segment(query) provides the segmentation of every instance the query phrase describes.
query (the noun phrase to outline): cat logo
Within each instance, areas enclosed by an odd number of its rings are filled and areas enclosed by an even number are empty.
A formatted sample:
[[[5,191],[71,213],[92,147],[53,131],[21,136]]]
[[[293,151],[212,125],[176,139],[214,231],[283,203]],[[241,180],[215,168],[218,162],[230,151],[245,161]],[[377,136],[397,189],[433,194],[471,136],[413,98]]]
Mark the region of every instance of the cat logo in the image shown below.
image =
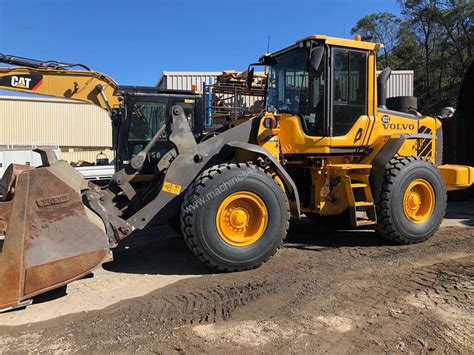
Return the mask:
[[[12,75],[8,76],[0,77],[0,87],[8,87],[27,90],[30,91],[35,91],[42,85],[43,81],[43,75],[34,74],[32,75]]]
[[[30,87],[31,78],[24,77],[12,76],[11,79],[11,86],[13,87],[24,88],[29,89]]]

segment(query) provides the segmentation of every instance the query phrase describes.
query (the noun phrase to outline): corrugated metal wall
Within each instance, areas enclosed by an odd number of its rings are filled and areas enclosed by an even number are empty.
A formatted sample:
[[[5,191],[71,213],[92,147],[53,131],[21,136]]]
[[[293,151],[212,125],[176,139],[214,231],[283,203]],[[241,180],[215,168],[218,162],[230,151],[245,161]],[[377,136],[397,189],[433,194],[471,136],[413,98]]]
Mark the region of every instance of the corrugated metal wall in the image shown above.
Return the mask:
[[[90,161],[95,161],[96,154],[111,147],[112,143],[112,135],[111,122],[107,112],[93,105],[70,100],[12,96],[0,96],[0,144],[33,143],[54,143],[61,147],[62,159],[73,161],[83,160]],[[109,159],[113,159],[113,154],[108,153]]]
[[[414,92],[414,70],[396,70],[392,72],[387,84],[387,97],[406,96],[413,96]],[[378,74],[381,72],[379,70]]]
[[[201,91],[204,83],[206,84],[215,83],[217,76],[222,74],[222,72],[174,72],[164,71],[161,78],[156,86],[161,89],[186,90],[192,90],[192,85],[196,85],[196,90]]]
[[[188,90],[192,90],[192,85],[196,85],[197,90],[202,90],[203,83],[209,84],[211,81],[215,84],[216,77],[223,72],[176,72],[164,71],[157,85],[160,88],[165,89]],[[388,82],[388,97],[403,96],[413,96],[414,89],[414,71],[410,70],[393,70]]]
[[[74,101],[32,98],[28,97],[14,97],[0,96],[0,143],[35,142],[52,142],[61,146],[76,147],[104,147],[111,146],[112,139],[111,122],[107,112],[95,106]]]

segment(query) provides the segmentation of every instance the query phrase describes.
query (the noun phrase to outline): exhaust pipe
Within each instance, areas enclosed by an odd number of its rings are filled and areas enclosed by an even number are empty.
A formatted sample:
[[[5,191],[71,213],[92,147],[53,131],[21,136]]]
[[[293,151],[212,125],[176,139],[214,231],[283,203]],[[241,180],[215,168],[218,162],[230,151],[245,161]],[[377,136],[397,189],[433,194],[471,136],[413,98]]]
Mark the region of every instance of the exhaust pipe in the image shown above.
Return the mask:
[[[391,69],[392,68],[388,67],[384,69],[383,69],[381,73],[379,75],[377,79],[377,83],[378,103],[378,107],[383,109],[387,109],[386,103],[387,99],[387,82],[391,74]]]

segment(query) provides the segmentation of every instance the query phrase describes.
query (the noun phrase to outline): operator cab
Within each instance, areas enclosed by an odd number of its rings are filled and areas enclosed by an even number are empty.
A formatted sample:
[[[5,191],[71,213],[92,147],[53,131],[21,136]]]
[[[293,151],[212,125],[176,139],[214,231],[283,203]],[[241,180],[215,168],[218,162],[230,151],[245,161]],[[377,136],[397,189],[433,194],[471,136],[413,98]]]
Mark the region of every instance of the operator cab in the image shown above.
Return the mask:
[[[375,66],[374,52],[382,45],[355,40],[338,39],[319,35],[302,39],[294,45],[272,54],[260,57],[260,63],[269,67],[266,102],[267,111],[272,112],[283,118],[280,122],[282,147],[286,154],[336,153],[337,147],[343,148],[345,152],[358,149],[363,143],[369,122],[375,114],[373,100],[375,81],[371,74]],[[307,144],[312,140],[314,144]]]
[[[194,134],[197,139],[203,134],[202,96],[194,91],[176,90],[163,90],[152,87],[118,86],[118,90],[125,100],[119,119],[114,119],[114,128],[119,133],[112,135],[118,139],[115,143],[117,156],[116,163],[117,171],[121,169],[149,143],[159,129],[169,121],[171,107],[179,104],[183,109]],[[167,140],[170,130],[169,123],[160,139],[151,150],[141,171],[141,175],[152,175],[159,160],[174,146]]]

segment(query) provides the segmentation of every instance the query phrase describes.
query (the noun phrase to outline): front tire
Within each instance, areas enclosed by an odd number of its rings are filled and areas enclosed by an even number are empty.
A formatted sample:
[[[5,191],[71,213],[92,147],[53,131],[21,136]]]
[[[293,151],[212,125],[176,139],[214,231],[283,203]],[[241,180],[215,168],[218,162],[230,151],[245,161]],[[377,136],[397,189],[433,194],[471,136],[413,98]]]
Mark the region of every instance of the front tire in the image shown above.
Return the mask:
[[[418,157],[395,157],[388,163],[384,173],[381,194],[376,202],[377,214],[377,222],[376,229],[383,238],[401,244],[411,244],[425,241],[435,234],[444,218],[446,207],[446,189],[441,175],[438,169],[430,162]]]
[[[266,261],[274,254],[286,236],[289,225],[289,206],[287,198],[283,190],[273,177],[262,169],[250,163],[231,163],[213,166],[197,177],[186,193],[183,203],[180,217],[182,230],[186,243],[194,254],[207,265],[219,271],[238,271],[256,268]]]

